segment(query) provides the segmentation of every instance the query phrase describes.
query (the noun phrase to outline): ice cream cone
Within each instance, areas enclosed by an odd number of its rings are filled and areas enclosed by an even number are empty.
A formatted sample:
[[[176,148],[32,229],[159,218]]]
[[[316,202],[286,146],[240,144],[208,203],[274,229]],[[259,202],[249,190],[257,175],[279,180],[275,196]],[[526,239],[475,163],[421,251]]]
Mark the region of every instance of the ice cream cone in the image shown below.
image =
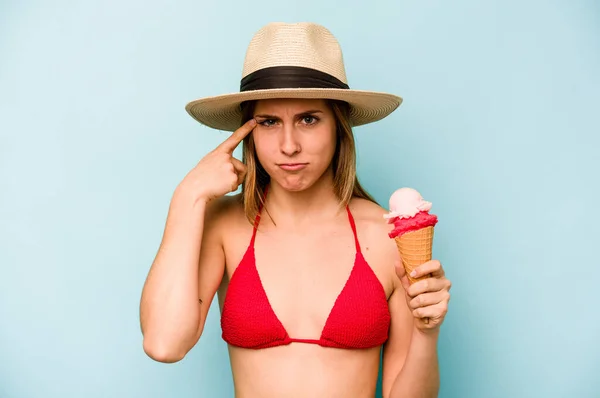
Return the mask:
[[[426,262],[431,260],[432,254],[432,245],[433,241],[434,227],[430,226],[414,231],[406,233],[394,238],[399,251],[404,269],[405,269],[408,280],[411,285],[420,280],[428,278],[430,274],[424,275],[417,278],[413,278],[409,275],[414,269]],[[429,323],[429,317],[422,320],[427,324]]]
[[[430,275],[425,275],[418,278],[413,278],[409,275],[414,269],[426,262],[431,260],[432,254],[432,247],[434,231],[434,227],[430,226],[414,231],[405,233],[395,238],[395,241],[401,257],[403,265],[410,283],[412,284],[420,280],[425,279]]]
[[[410,285],[432,276],[431,274],[423,275],[418,278],[414,278],[409,275],[414,269],[431,260],[434,228],[438,220],[437,216],[429,212],[432,206],[431,202],[425,201],[419,192],[411,188],[406,187],[396,190],[389,199],[390,211],[384,217],[388,223],[394,225],[393,231],[389,232],[389,237],[395,239],[406,275]],[[429,324],[429,319],[424,317],[423,322]]]

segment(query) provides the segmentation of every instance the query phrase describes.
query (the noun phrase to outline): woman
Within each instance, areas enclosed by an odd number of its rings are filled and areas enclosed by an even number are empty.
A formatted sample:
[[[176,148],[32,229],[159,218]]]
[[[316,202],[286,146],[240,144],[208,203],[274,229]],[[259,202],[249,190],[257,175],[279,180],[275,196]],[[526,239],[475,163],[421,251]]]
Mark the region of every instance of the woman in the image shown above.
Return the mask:
[[[141,320],[145,353],[159,362],[179,362],[200,338],[211,302],[218,292],[223,336],[229,347],[236,397],[374,397],[381,349],[383,353],[383,397],[436,397],[440,387],[436,352],[439,329],[447,310],[450,286],[439,260],[423,263],[416,276],[431,274],[429,278],[409,286],[394,241],[387,236],[391,227],[382,219],[385,212],[361,187],[356,177],[355,150],[351,127],[385,118],[402,103],[400,98],[389,94],[350,90],[346,82],[341,51],[335,38],[323,27],[311,23],[290,24],[269,24],[257,33],[248,47],[240,93],[202,99],[189,103],[186,109],[196,120],[208,126],[234,132],[183,179],[174,192],[161,245],[144,286],[141,301]],[[241,141],[244,149],[242,163],[231,155]],[[242,194],[227,196],[242,184]]]

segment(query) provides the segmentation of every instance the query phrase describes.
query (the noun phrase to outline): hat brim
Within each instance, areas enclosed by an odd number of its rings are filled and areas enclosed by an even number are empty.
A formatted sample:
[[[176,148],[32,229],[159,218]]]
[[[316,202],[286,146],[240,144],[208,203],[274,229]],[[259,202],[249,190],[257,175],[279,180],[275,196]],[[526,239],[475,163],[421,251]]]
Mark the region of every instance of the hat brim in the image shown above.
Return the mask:
[[[326,89],[287,88],[283,89],[272,89],[248,91],[203,98],[189,102],[184,109],[197,121],[211,128],[227,131],[234,131],[240,127],[242,115],[240,105],[243,101],[282,98],[319,99],[328,99],[345,101],[350,104],[350,122],[352,126],[358,126],[374,122],[383,119],[399,107],[403,100],[401,97],[386,93],[368,91],[344,89]]]

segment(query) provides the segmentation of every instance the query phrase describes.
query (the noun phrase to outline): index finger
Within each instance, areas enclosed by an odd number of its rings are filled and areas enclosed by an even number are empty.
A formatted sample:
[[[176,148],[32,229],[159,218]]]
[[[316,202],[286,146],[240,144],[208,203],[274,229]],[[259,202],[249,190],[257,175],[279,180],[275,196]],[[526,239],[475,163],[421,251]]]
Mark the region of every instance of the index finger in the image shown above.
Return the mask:
[[[242,140],[253,130],[256,125],[255,119],[251,119],[235,131],[222,143],[217,147],[217,151],[218,150],[224,151],[228,153],[232,153]]]
[[[410,277],[417,278],[430,274],[434,277],[444,276],[445,274],[440,262],[437,260],[432,260],[422,264],[413,271],[414,275],[411,273]]]

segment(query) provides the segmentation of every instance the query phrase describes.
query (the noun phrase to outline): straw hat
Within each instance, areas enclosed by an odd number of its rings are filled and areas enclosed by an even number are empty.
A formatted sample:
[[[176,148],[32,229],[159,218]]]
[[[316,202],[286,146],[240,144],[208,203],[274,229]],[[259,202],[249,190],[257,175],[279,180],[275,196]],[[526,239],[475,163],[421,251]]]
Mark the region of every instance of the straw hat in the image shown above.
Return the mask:
[[[259,30],[251,40],[246,53],[240,86],[240,92],[198,99],[187,104],[186,111],[199,122],[212,128],[228,131],[233,131],[240,127],[242,114],[240,105],[243,101],[280,98],[331,99],[345,101],[351,105],[350,122],[355,127],[380,120],[392,113],[402,102],[402,98],[394,95],[385,93],[350,89],[347,82],[342,53],[339,43],[329,30],[318,24],[303,22],[290,24],[286,23],[270,23]]]

